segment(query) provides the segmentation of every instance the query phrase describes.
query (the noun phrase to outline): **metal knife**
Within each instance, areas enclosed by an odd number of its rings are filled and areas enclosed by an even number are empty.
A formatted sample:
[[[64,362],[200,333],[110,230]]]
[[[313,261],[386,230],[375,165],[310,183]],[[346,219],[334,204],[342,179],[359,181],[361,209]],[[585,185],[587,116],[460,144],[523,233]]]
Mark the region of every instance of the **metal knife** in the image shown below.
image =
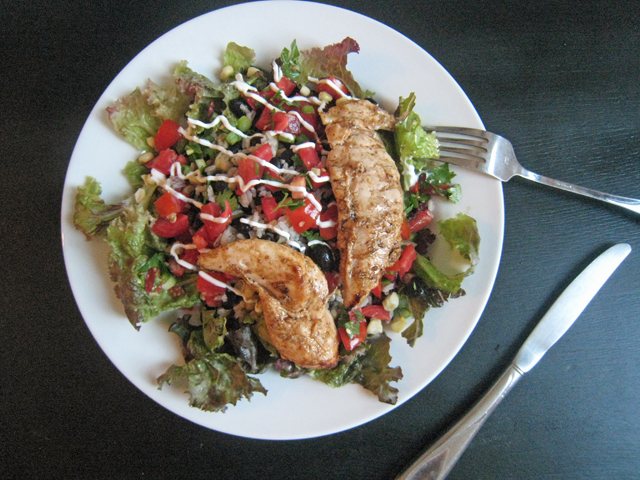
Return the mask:
[[[611,247],[599,256],[579,274],[554,303],[526,340],[510,365],[493,386],[464,417],[402,473],[395,480],[445,479],[472,439],[495,408],[525,373],[532,369],[544,355],[566,332],[615,270],[631,251],[631,246],[623,243]]]

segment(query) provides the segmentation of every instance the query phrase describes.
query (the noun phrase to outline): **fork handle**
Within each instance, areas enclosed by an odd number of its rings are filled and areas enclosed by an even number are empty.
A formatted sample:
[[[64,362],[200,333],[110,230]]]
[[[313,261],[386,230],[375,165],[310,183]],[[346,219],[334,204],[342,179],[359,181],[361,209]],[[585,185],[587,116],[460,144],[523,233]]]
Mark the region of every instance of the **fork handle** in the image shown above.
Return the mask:
[[[523,168],[519,175],[530,180],[566,191],[578,194],[609,203],[632,211],[636,213],[640,213],[640,200],[621,196],[614,195],[599,191],[579,186],[540,175]]]
[[[512,363],[504,373],[469,412],[454,426],[402,473],[395,480],[443,480],[452,469],[480,428],[497,406],[523,375],[522,371]]]

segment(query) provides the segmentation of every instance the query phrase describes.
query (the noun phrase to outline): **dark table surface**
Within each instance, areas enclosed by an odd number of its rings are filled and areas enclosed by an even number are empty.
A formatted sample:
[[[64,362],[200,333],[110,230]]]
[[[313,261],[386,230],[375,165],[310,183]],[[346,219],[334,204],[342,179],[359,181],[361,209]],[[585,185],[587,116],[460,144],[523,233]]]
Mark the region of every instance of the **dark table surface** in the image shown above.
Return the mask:
[[[157,2],[22,1],[6,0],[0,4],[1,203],[3,252],[0,390],[0,478],[352,478],[391,479],[478,399],[505,367],[548,306],[581,268],[609,245],[627,241],[634,250],[571,329],[531,373],[522,380],[489,419],[449,477],[453,479],[640,478],[640,216],[597,202],[518,179],[504,185],[506,220],[502,260],[492,296],[472,336],[444,372],[415,397],[382,418],[343,433],[304,441],[261,441],[234,437],[197,426],[156,405],[119,373],[94,341],[76,306],[65,274],[60,237],[60,200],[70,155],[84,122],[103,90],[134,55],[163,33],[197,15],[235,3],[223,1]],[[533,171],[600,190],[640,199],[640,3],[633,1],[397,1],[347,0],[335,3],[383,22],[422,45],[454,76],[474,104],[488,129],[513,141],[520,161]]]

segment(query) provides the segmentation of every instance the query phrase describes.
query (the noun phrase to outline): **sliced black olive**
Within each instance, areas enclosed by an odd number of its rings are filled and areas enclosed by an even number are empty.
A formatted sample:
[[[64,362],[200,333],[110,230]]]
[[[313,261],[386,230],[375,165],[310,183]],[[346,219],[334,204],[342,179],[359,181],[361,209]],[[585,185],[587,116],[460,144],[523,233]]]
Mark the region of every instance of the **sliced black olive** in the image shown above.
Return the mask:
[[[325,244],[315,244],[308,247],[305,251],[305,255],[309,256],[323,272],[334,271],[335,263],[335,259],[332,251],[330,247]]]

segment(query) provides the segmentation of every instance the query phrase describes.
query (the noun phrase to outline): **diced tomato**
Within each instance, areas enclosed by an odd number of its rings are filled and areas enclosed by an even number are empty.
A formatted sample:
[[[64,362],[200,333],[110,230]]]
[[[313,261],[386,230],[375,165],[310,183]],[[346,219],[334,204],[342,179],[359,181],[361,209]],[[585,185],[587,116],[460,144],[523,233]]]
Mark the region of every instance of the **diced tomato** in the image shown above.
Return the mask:
[[[433,214],[428,210],[423,210],[417,212],[414,216],[409,222],[410,231],[413,233],[417,232],[421,230],[431,223],[433,219]]]
[[[200,254],[198,250],[196,249],[185,249],[179,256],[180,259],[192,265],[195,265],[197,261]]]
[[[276,210],[278,203],[274,197],[264,197],[261,199],[261,203],[263,210],[263,212],[269,222],[276,220],[280,217],[285,214],[284,208],[281,208]]]
[[[256,129],[263,131],[271,129],[273,127],[274,123],[272,115],[272,111],[268,108],[264,107],[258,119],[255,124]]]
[[[295,231],[300,234],[316,226],[316,220],[320,214],[320,213],[312,203],[306,198],[304,199],[305,205],[294,210],[286,208],[285,213],[288,216]]]
[[[326,92],[333,96],[334,98],[340,95],[332,86],[326,83],[321,83],[316,86],[316,93]],[[348,89],[345,84],[334,76],[331,76],[326,79],[330,81],[344,93],[349,94]]]
[[[147,293],[151,293],[160,289],[162,285],[156,285],[156,278],[158,277],[159,269],[156,267],[151,267],[147,272],[145,276],[145,290]]]
[[[304,164],[308,171],[315,167],[320,163],[320,159],[318,154],[315,149],[315,146],[308,146],[310,147],[301,148],[297,152]]]
[[[339,277],[338,277],[331,272],[324,272],[324,274],[327,280],[328,290],[330,293],[334,291],[336,289],[340,282]]]
[[[265,169],[263,176],[263,180],[270,180],[279,182],[284,183],[283,178],[276,172],[270,169]],[[267,184],[264,186],[272,192],[275,192],[281,190],[281,187],[276,186]]]
[[[166,192],[154,202],[154,204],[159,215],[163,217],[167,217],[174,213],[181,213],[186,211],[189,207],[188,203],[180,199],[174,195],[170,192]]]
[[[192,241],[196,246],[199,251],[208,247],[210,242],[206,230],[206,226],[202,226],[196,233],[192,238]]]
[[[336,225],[327,227],[319,226],[319,234],[326,240],[334,239],[337,235],[338,229],[338,206],[334,204],[321,213],[320,218],[321,222],[334,221]]]
[[[382,296],[382,280],[380,280],[377,286],[373,289],[372,289],[371,293],[375,295],[379,298],[383,297]]]
[[[274,125],[273,130],[281,132],[286,132],[289,127],[289,115],[283,112],[275,112],[272,116]]]
[[[245,186],[254,180],[260,179],[264,171],[265,167],[255,160],[249,157],[245,157],[238,160],[238,174],[244,182]],[[240,195],[245,192],[240,188],[239,184],[236,191],[237,195]],[[270,148],[271,147],[267,145]]]
[[[283,90],[284,94],[288,96],[294,91],[296,87],[296,83],[287,77],[286,76],[282,76],[280,80],[278,82],[274,82],[279,89]]]
[[[178,213],[175,222],[171,222],[169,219],[161,217],[154,224],[151,228],[153,232],[162,237],[169,238],[175,237],[187,232],[189,229],[189,221],[188,216],[182,213]]]
[[[150,168],[156,169],[165,175],[170,175],[171,164],[172,165],[177,162],[183,165],[187,165],[187,159],[183,155],[179,155],[174,151],[170,149],[166,149],[159,152],[157,157],[152,160],[146,164]]]
[[[252,153],[252,155],[257,157],[268,162],[272,160],[273,156],[273,151],[270,144],[266,143]]]
[[[156,135],[155,140],[155,147],[157,151],[161,151],[167,149],[171,147],[181,138],[181,134],[179,132],[179,124],[178,124],[172,120],[168,119],[164,121]]]
[[[202,206],[201,213],[212,216],[217,219],[221,219],[221,222],[214,221],[204,218],[202,218],[209,242],[215,242],[218,237],[224,232],[232,220],[232,211],[229,202],[225,199],[225,210],[223,213],[220,205],[216,202],[211,202]]]
[[[178,263],[172,256],[167,262],[167,263],[172,274],[178,277],[182,277],[184,274],[186,270],[186,268]]]
[[[412,193],[417,194],[419,191],[419,182],[416,182],[414,185],[409,188],[409,191]]]
[[[314,172],[317,176],[321,178],[324,177],[329,177],[329,173],[326,168],[321,168],[315,167]],[[325,182],[316,182],[311,176],[310,178],[311,182],[314,189],[316,189],[325,184]]]
[[[358,335],[354,336],[353,338],[349,338],[349,335],[344,327],[338,329],[340,337],[347,351],[351,351],[360,344],[364,342],[366,338],[367,332],[367,321],[361,320],[360,322]],[[352,321],[355,317],[354,313],[349,311],[349,315]]]
[[[387,269],[388,272],[394,272],[398,274],[401,279],[411,268],[413,263],[417,257],[417,253],[412,243],[404,249],[400,258],[392,266]]]
[[[383,306],[379,305],[369,305],[361,309],[363,315],[368,318],[374,319],[378,319],[384,321],[390,321],[391,319],[389,312],[385,310]]]
[[[411,234],[411,230],[408,221],[405,219],[402,224],[401,229],[401,238],[404,239],[409,239]]]
[[[221,302],[217,301],[214,297],[224,294],[226,289],[222,287],[215,285],[199,274],[195,285],[207,304],[212,307],[221,305]],[[226,278],[223,274],[215,272],[207,272],[207,275],[221,282],[226,283]]]

